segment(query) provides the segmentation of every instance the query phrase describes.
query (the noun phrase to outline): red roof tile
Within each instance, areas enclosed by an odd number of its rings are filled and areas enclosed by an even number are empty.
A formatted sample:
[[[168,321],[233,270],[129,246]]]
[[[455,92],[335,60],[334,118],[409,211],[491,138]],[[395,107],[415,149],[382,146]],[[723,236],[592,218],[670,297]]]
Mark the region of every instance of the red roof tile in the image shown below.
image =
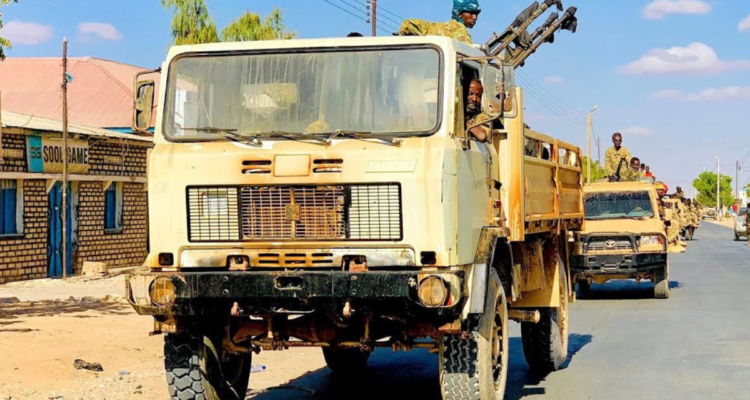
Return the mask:
[[[133,100],[132,89],[134,76],[144,68],[106,60],[86,57],[86,58],[68,58],[68,71],[74,79],[68,86],[68,99],[69,119],[71,123],[103,128],[131,127]],[[32,115],[57,120],[62,118],[61,84],[62,78],[62,58],[9,58],[0,63],[0,87],[3,111],[8,111]]]

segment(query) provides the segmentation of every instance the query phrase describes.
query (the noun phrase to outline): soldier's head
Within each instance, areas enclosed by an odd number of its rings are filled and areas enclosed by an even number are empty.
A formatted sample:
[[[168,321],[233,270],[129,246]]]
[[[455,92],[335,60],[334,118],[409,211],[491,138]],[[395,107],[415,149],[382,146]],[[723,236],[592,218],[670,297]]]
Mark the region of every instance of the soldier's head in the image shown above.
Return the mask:
[[[479,7],[478,0],[453,0],[453,9],[452,13],[453,19],[463,24],[469,29],[473,28],[476,24],[478,16],[481,12],[481,8]]]
[[[631,169],[637,171],[641,169],[641,163],[638,157],[632,157],[630,163]]]
[[[348,34],[347,37],[363,37],[363,35],[361,33],[357,32],[352,32]]]
[[[643,172],[645,172],[646,168],[646,165],[642,163],[641,162],[640,169]]]
[[[614,146],[616,149],[620,149],[622,145],[623,139],[621,133],[618,132],[613,134],[612,139]]]
[[[686,203],[689,207],[692,203],[691,199],[686,199]]]
[[[661,182],[657,182],[655,185],[655,188],[660,199],[664,197],[666,194],[667,188],[665,184]]]
[[[677,193],[682,193],[683,191],[681,187],[679,186],[677,186],[676,189]]]
[[[470,84],[469,89],[468,95],[466,103],[466,113],[469,115],[475,115],[481,112],[481,104],[483,93],[483,86],[481,82],[477,79],[473,79]]]
[[[646,173],[649,173],[650,171],[650,166],[646,165],[645,168]]]

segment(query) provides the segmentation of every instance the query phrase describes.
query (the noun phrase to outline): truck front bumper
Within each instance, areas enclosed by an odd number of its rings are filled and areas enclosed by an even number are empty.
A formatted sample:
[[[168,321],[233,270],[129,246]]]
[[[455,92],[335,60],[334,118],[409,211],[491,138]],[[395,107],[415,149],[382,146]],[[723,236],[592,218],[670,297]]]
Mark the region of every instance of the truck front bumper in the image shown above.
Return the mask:
[[[465,273],[461,271],[441,271],[429,272],[413,271],[363,272],[357,273],[336,271],[316,272],[277,272],[253,271],[225,272],[159,272],[130,274],[126,279],[127,299],[140,315],[167,316],[208,316],[227,312],[236,305],[242,311],[242,315],[311,313],[316,312],[340,312],[345,302],[349,302],[352,308],[365,309],[373,313],[385,312],[389,315],[406,316],[459,316],[466,298],[465,289]],[[418,288],[425,277],[438,276],[446,285],[448,294],[446,302],[438,307],[428,307],[419,299]],[[166,280],[172,283],[173,299],[169,303],[158,305],[151,296],[151,286],[159,276],[162,282]]]
[[[654,269],[660,268],[667,264],[667,253],[627,253],[625,254],[595,254],[575,255],[571,257],[571,270],[575,273],[581,275],[625,275],[649,272]]]

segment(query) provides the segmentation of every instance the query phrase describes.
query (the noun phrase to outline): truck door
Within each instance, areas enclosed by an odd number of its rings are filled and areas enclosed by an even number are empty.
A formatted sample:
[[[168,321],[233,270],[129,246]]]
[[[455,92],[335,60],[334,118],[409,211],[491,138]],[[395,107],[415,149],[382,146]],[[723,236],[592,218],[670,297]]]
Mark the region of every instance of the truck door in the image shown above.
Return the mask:
[[[474,140],[472,136],[466,132],[465,109],[469,86],[472,80],[480,78],[481,64],[471,61],[460,63],[457,71],[456,106],[456,119],[454,140],[457,140],[458,204],[458,251],[459,263],[469,263],[473,261],[482,227],[490,225],[489,215],[489,193],[486,179],[491,178],[490,169],[492,162],[492,154],[486,144]]]

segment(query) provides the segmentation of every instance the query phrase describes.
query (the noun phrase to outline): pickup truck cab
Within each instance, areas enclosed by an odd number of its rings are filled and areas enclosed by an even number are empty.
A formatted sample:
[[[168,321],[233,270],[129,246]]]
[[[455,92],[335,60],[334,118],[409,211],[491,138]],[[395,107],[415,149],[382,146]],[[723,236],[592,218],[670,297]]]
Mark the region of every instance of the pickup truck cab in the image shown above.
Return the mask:
[[[584,187],[585,217],[584,225],[578,236],[571,260],[571,274],[584,295],[590,290],[592,283],[603,284],[610,280],[621,279],[651,280],[655,284],[654,293],[656,298],[667,299],[669,294],[668,279],[669,272],[667,254],[667,241],[664,222],[659,215],[656,192],[652,183],[645,182],[630,182],[626,183],[595,183]]]

